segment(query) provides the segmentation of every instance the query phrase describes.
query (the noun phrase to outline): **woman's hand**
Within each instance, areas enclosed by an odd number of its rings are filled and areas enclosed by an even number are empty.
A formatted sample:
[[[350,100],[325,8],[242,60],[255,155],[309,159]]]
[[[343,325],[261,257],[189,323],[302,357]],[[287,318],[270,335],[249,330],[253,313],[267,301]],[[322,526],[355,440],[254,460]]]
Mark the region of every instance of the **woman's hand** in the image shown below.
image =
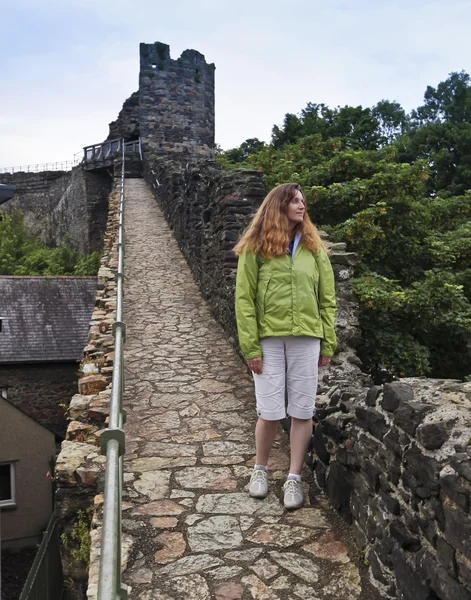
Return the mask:
[[[261,375],[262,373],[262,357],[257,357],[259,358],[248,359],[247,362],[249,369],[256,374]]]
[[[325,367],[329,365],[331,357],[327,356],[320,355],[318,364],[319,368]]]

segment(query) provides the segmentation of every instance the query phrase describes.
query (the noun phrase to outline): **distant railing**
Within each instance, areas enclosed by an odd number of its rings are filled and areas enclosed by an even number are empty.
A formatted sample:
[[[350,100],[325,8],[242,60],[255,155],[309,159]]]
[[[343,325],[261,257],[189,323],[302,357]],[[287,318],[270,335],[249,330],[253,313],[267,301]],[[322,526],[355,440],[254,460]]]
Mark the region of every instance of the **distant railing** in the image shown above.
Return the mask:
[[[0,174],[5,174],[9,173],[12,174],[20,172],[31,173],[37,173],[47,171],[68,171],[79,164],[81,162],[80,159],[75,159],[71,161],[54,162],[38,164],[18,166],[0,168]]]
[[[98,600],[125,600],[128,596],[128,588],[121,582],[121,537],[123,470],[123,457],[125,450],[125,437],[123,426],[125,419],[125,412],[123,408],[124,378],[124,356],[125,326],[123,319],[124,253],[124,193],[125,171],[125,148],[122,147],[121,189],[119,211],[118,254],[118,268],[115,274],[117,285],[117,299],[116,320],[112,327],[115,340],[115,352],[108,428],[100,435],[101,450],[106,456],[106,463],[101,551],[98,590]]]
[[[126,154],[134,152],[141,154],[141,145],[140,138],[134,141],[126,142],[121,138],[118,139],[108,140],[104,142],[84,147],[84,151],[83,158],[84,162],[103,162],[113,158],[114,154],[122,153],[123,147]]]
[[[46,530],[43,534],[43,538],[36,555],[26,581],[23,587],[19,600],[61,600],[63,592],[63,576],[59,546],[57,526],[57,521],[54,515],[50,519]]]
[[[100,162],[112,158],[114,154],[122,152],[122,145],[123,141],[121,137],[118,139],[111,140],[104,142],[84,147],[84,162]]]

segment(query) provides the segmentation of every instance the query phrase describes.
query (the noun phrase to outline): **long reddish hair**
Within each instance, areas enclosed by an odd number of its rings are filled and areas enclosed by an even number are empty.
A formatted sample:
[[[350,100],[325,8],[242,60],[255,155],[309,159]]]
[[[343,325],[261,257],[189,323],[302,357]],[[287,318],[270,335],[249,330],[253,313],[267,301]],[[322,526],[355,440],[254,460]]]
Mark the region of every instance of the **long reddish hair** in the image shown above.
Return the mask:
[[[235,255],[240,255],[244,249],[250,249],[256,254],[266,258],[282,256],[288,251],[290,236],[289,220],[287,214],[288,206],[299,190],[306,201],[301,188],[297,183],[287,183],[278,186],[271,190],[264,200],[238,242],[234,248]],[[302,232],[301,244],[313,252],[326,249],[316,228],[305,210],[303,222],[296,224],[293,233]]]

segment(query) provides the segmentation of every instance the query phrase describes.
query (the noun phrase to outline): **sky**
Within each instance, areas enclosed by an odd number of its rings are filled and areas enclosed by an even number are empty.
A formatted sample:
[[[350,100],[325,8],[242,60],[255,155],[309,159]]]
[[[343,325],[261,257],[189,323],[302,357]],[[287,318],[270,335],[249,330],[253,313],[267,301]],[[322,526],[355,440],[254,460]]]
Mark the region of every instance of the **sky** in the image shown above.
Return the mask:
[[[109,122],[115,120],[125,99],[138,88],[139,42],[162,42],[170,45],[171,58],[177,59],[185,49],[196,49],[216,66],[216,143],[226,150],[254,137],[269,142],[273,125],[282,123],[286,112],[299,113],[309,102],[324,103],[332,107],[348,105],[372,106],[382,99],[399,102],[408,111],[420,105],[427,85],[435,86],[453,71],[471,71],[471,46],[468,39],[471,22],[471,0],[250,0],[0,0],[0,168],[70,160],[86,146],[106,139]]]

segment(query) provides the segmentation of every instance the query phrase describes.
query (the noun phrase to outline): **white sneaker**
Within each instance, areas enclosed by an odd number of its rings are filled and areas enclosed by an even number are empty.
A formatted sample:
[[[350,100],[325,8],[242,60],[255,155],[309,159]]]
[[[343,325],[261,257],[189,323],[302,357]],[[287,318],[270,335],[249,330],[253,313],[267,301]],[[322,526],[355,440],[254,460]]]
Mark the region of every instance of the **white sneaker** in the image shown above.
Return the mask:
[[[284,507],[287,509],[295,509],[301,507],[304,503],[304,492],[303,487],[301,482],[299,482],[294,478],[288,478],[283,486],[284,496]]]
[[[252,472],[249,487],[249,495],[256,498],[263,498],[267,496],[268,492],[268,475],[266,470],[262,469],[257,469]]]

